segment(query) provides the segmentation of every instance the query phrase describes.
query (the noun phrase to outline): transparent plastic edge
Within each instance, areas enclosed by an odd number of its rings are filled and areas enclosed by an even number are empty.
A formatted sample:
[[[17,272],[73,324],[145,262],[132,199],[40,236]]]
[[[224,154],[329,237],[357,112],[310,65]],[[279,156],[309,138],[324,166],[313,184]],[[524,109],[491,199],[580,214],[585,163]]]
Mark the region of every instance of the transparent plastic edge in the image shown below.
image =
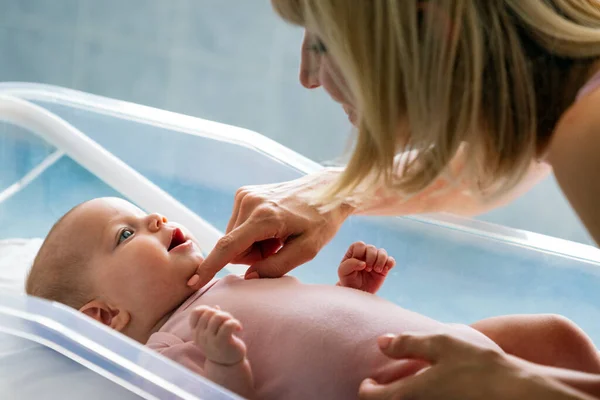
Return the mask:
[[[35,101],[53,102],[120,118],[143,123],[162,128],[173,129],[185,133],[240,145],[271,156],[305,173],[315,172],[323,168],[320,164],[309,159],[271,139],[248,129],[186,115],[129,102],[108,98],[79,91],[50,85],[30,83],[0,83],[0,93],[22,98],[26,100]]]
[[[6,121],[26,129],[39,136],[54,146],[115,190],[150,212],[156,211],[165,214],[173,215],[176,220],[184,220],[204,250],[212,249],[223,234],[217,229],[163,190],[66,121],[42,107],[21,98],[0,93],[0,121]],[[233,273],[242,273],[247,268],[237,265],[229,265],[225,268]]]
[[[51,85],[14,82],[0,83],[0,94],[9,94],[26,100],[52,102],[163,128],[171,129],[184,133],[235,144],[256,150],[294,168],[305,175],[321,170],[323,166],[276,142],[256,132],[242,128],[150,107]],[[401,217],[454,230],[459,230],[475,235],[571,258],[595,263],[600,262],[600,249],[592,246],[544,235],[459,216],[439,213],[433,214]]]
[[[532,232],[510,228],[480,220],[470,219],[450,214],[440,213],[438,214],[431,214],[431,218],[425,217],[414,217],[408,216],[403,218],[413,220],[422,223],[440,226],[449,229],[467,233],[476,236],[520,247],[534,249],[545,253],[563,257],[600,266],[600,249],[593,246]]]
[[[172,376],[176,373],[182,380],[191,379],[206,389],[211,388],[232,399],[237,399],[238,397],[219,386],[191,372],[174,362],[132,340],[128,339],[93,321],[64,305],[24,295],[25,294],[0,294],[0,314],[22,321],[32,323],[66,338],[71,342],[107,360],[122,370],[172,394],[183,400],[199,400],[200,398],[179,387],[177,382],[162,377],[153,371],[158,369],[165,371]],[[31,332],[20,330],[15,327],[1,326],[0,330],[37,343],[54,350],[115,383],[145,398],[156,398],[152,394],[130,382],[113,374],[82,356],[38,334]],[[76,331],[68,326],[68,322],[76,322],[81,332]],[[143,367],[136,364],[141,357],[149,363]],[[89,334],[100,338],[102,342],[96,342],[89,338]],[[128,347],[129,357],[120,352],[124,347]],[[37,309],[41,313],[34,313],[25,303]],[[113,344],[112,348],[106,347],[109,342]]]
[[[32,341],[57,352],[110,381],[147,400],[161,400],[142,390],[138,387],[99,367],[95,364],[80,356],[51,341],[45,339],[39,336],[6,327],[0,325],[0,332]],[[0,314],[2,311],[0,308]]]

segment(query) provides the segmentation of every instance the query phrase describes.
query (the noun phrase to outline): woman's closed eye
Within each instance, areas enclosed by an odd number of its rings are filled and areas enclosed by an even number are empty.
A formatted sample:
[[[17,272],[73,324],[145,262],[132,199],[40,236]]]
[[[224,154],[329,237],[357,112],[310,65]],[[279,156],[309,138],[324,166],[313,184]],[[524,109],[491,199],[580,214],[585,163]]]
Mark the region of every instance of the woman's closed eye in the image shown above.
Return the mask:
[[[117,245],[119,245],[129,238],[134,235],[134,231],[132,229],[128,228],[124,228],[119,231],[119,232],[117,240]]]
[[[310,47],[310,50],[318,54],[323,54],[327,52],[327,49],[323,42],[319,39],[314,39]]]

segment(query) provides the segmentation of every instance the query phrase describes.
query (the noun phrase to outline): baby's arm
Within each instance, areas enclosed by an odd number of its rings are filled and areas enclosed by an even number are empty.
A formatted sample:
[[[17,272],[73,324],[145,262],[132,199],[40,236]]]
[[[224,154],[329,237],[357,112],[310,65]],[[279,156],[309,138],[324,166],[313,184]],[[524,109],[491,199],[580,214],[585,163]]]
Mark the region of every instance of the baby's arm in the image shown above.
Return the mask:
[[[348,250],[339,266],[338,271],[339,281],[337,285],[356,289],[375,294],[379,289],[383,283],[388,273],[395,265],[395,261],[393,257],[388,256],[387,252],[383,249],[378,249],[374,246],[366,244],[362,242],[356,242],[351,245]]]
[[[252,399],[256,397],[251,367],[246,355],[246,347],[244,343],[235,333],[242,329],[241,323],[228,313],[222,311],[217,307],[200,306],[193,310],[190,316],[190,323],[194,332],[195,343],[205,356],[204,376],[214,382],[246,398]]]

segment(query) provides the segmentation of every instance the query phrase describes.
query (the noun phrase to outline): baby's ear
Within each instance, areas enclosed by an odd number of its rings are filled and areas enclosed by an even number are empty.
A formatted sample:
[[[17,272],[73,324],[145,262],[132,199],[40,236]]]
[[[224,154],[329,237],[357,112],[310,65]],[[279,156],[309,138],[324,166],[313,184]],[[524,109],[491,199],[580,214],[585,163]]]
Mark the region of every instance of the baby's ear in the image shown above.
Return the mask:
[[[118,308],[112,307],[105,302],[97,299],[89,302],[82,307],[81,307],[79,311],[101,323],[118,331],[122,331],[128,324],[130,319],[129,313],[123,310],[119,310]]]

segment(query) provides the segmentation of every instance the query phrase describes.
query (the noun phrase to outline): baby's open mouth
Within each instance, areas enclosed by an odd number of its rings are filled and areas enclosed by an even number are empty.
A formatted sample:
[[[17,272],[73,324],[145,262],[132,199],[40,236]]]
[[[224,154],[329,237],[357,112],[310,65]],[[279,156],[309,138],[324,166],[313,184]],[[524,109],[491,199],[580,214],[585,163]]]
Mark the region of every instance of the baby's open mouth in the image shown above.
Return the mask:
[[[168,247],[169,252],[175,248],[187,242],[187,240],[184,234],[181,229],[177,228],[176,227],[173,231],[171,241]]]

